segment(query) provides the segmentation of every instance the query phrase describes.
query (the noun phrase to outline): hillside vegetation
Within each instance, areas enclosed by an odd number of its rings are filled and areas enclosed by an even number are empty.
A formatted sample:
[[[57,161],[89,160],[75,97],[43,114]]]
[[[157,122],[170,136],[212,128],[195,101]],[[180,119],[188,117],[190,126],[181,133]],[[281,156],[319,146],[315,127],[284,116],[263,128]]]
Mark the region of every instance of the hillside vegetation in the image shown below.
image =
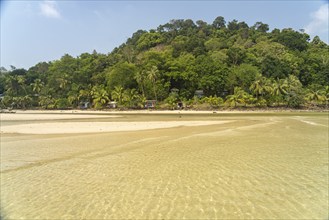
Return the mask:
[[[297,31],[290,28],[280,30],[276,28],[270,32],[267,24],[259,22],[251,26],[236,20],[228,22],[219,15],[211,25],[201,20],[196,21],[177,19],[148,31],[138,30],[124,43],[108,54],[94,53],[84,53],[75,58],[66,53],[61,59],[50,62],[41,62],[26,70],[13,67],[9,70],[1,68],[0,84],[1,108],[41,108],[50,109],[77,108],[81,102],[90,102],[92,108],[105,108],[111,100],[117,101],[120,108],[143,108],[146,100],[157,100],[159,108],[176,108],[178,100],[191,108],[212,108],[249,106],[254,107],[279,106],[296,108],[300,107],[325,106],[329,99],[329,46],[317,37],[312,38],[301,30]]]

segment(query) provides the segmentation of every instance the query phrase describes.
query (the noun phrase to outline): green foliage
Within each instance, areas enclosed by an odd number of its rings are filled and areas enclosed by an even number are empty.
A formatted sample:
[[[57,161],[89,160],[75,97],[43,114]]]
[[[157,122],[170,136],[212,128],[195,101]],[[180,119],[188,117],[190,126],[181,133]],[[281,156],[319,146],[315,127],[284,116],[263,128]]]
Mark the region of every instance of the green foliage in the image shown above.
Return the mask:
[[[175,108],[178,100],[184,100],[191,105],[206,109],[219,108],[225,99],[225,104],[233,107],[242,106],[280,106],[299,107],[305,105],[328,105],[329,65],[328,45],[315,36],[311,43],[308,35],[289,28],[281,30],[275,29],[268,33],[269,25],[257,21],[251,28],[245,22],[234,20],[226,22],[223,17],[217,16],[211,25],[201,20],[195,22],[190,19],[176,19],[149,31],[139,30],[132,34],[131,38],[108,54],[101,54],[94,51],[90,53],[83,53],[76,57],[66,54],[59,59],[51,62],[41,62],[27,70],[13,67],[9,70],[1,67],[0,78],[0,94],[5,94],[1,101],[1,107],[25,108],[38,107],[49,109],[76,107],[83,101],[93,103],[94,108],[105,108],[110,98],[118,102],[120,106],[130,108],[141,108],[145,103],[145,99],[155,99],[160,102],[164,101],[169,108]],[[202,90],[206,97],[201,99],[194,99],[195,90]],[[172,94],[173,89],[177,89],[176,93]]]
[[[223,105],[223,99],[220,97],[214,96],[210,96],[208,97],[204,97],[202,101],[203,102],[208,104],[212,107],[214,108],[218,108],[222,103]]]
[[[55,108],[57,104],[56,103],[55,99],[54,99],[49,95],[47,96],[42,96],[40,97],[39,106],[44,109],[51,109]]]
[[[138,93],[136,89],[132,89],[130,90],[126,90],[123,94],[122,100],[124,105],[125,106],[129,108],[136,108],[140,106],[141,106],[141,102],[142,98]]]
[[[164,101],[168,106],[169,108],[173,110],[177,107],[177,103],[179,99],[177,92],[171,92],[170,94]]]
[[[287,29],[283,29],[281,33],[280,31],[280,34],[274,38],[276,41],[288,47],[289,49],[294,50],[302,51],[307,49],[309,39],[309,35],[308,35],[304,33],[300,33],[289,28]]]
[[[231,65],[235,66],[241,64],[246,55],[246,53],[244,49],[239,47],[230,47],[227,52],[228,60],[228,64]]]
[[[249,94],[245,92],[242,88],[238,87],[235,87],[234,89],[234,93],[232,95],[228,95],[225,102],[228,106],[233,107],[237,107],[239,105],[246,105],[247,103],[248,97],[249,99]]]
[[[110,90],[112,90],[117,86],[123,87],[124,89],[128,89],[135,88],[137,84],[136,79],[135,81],[134,77],[137,71],[137,69],[135,65],[124,62],[125,63],[119,63],[112,67],[108,68],[105,72],[107,80],[107,84]]]
[[[112,99],[113,99],[119,103],[120,104],[124,103],[123,102],[124,91],[123,87],[119,86],[115,86],[117,87],[114,87],[114,89],[111,94]]]
[[[271,93],[272,87],[271,87],[269,79],[266,78],[259,74],[256,77],[255,81],[250,85],[250,88],[249,88],[252,93],[253,94],[255,95],[257,99],[262,98],[264,98],[264,96],[270,93]]]
[[[212,24],[213,27],[216,28],[224,28],[225,26],[226,21],[225,21],[224,17],[220,16],[219,16],[217,17],[216,17]]]
[[[146,32],[138,39],[137,44],[137,49],[142,50],[148,49],[164,42],[164,37],[159,33],[150,33]]]
[[[303,93],[302,95],[301,91],[290,91],[287,95],[287,106],[289,107],[296,108],[300,108],[301,105],[304,104]]]
[[[97,109],[103,108],[108,102],[109,100],[109,96],[107,92],[103,86],[94,86],[92,89],[92,95],[94,107]]]
[[[67,98],[61,98],[57,100],[56,103],[56,108],[61,109],[67,109],[70,105],[70,104]]]
[[[228,78],[229,82],[229,85],[232,87],[239,86],[243,88],[243,89],[247,91],[248,89],[255,80],[259,75],[260,73],[257,67],[253,66],[252,65],[243,63],[243,64],[240,65],[236,67],[232,68],[232,72],[230,74]]]

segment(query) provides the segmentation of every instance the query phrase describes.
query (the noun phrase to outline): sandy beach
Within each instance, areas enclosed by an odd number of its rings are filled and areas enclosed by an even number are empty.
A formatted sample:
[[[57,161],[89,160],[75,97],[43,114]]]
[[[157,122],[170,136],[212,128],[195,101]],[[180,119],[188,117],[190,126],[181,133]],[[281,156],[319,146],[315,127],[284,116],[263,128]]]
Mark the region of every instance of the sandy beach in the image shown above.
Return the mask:
[[[176,112],[154,114],[130,112],[125,113],[52,111],[19,111],[14,114],[1,114],[1,163],[0,176],[1,204],[0,211],[2,219],[281,219],[324,219],[328,217],[328,118],[327,113],[280,113],[254,114],[188,113]]]

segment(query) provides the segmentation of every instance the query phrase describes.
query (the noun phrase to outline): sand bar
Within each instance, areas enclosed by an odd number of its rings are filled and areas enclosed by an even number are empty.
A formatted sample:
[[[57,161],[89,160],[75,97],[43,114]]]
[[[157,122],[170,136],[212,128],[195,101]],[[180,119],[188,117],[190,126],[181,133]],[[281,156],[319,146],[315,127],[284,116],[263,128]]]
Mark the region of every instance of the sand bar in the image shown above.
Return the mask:
[[[70,119],[85,119],[104,118],[108,118],[119,117],[121,116],[111,115],[86,115],[70,114],[72,115],[66,114],[1,114],[0,117],[1,120],[4,121],[17,121],[44,120],[51,120]]]
[[[1,126],[1,133],[10,133],[33,134],[54,134],[77,133],[95,133],[104,132],[127,131],[131,131],[144,130],[165,128],[169,128],[183,126],[200,126],[207,125],[222,124],[230,121],[152,121],[150,122],[65,122],[43,123],[23,124],[17,125]]]

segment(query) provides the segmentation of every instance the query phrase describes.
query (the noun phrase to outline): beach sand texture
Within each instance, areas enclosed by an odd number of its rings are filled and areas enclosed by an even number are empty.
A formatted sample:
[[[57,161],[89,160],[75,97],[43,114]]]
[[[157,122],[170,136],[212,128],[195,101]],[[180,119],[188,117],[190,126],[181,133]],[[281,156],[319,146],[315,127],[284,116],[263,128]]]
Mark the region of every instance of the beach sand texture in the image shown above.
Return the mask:
[[[87,123],[94,122],[104,124],[122,123],[131,127],[148,124],[176,124],[173,126],[144,130],[139,127],[129,130],[122,130],[100,133],[85,133],[49,132],[49,134],[1,133],[1,214],[4,219],[104,219],[216,219],[323,219],[328,217],[328,114],[313,113],[300,115],[231,115],[220,114],[204,115],[118,115],[121,117],[90,118],[86,120],[74,118],[65,120],[51,119],[32,123],[28,120],[2,121],[1,130],[5,132],[6,127],[17,127],[29,125],[45,129],[51,122],[55,125]],[[194,123],[198,126],[183,126]]]

